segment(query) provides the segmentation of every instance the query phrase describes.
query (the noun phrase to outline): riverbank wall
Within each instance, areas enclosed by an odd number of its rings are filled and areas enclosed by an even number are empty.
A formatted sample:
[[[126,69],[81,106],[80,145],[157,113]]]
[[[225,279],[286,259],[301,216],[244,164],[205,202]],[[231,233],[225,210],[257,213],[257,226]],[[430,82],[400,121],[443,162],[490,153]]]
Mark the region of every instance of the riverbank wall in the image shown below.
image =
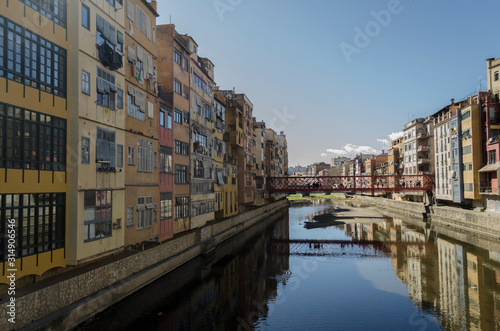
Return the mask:
[[[24,329],[29,330],[66,330],[74,327],[154,281],[185,263],[197,257],[211,252],[217,245],[281,211],[289,207],[287,199],[281,200],[221,221],[210,223],[183,236],[169,240],[145,251],[129,252],[114,257],[114,261],[92,268],[92,265],[50,278],[35,284],[18,289],[15,298],[15,324],[9,322],[7,312],[12,311],[9,306],[9,297],[2,295],[0,307],[0,330]]]
[[[376,207],[382,211],[391,214],[395,213],[402,216],[409,216],[424,219],[430,224],[439,224],[445,226],[451,226],[455,228],[469,231],[492,237],[500,237],[500,213],[470,210],[446,206],[427,206],[422,203],[417,202],[397,201],[383,198],[357,195],[354,198],[367,204]]]

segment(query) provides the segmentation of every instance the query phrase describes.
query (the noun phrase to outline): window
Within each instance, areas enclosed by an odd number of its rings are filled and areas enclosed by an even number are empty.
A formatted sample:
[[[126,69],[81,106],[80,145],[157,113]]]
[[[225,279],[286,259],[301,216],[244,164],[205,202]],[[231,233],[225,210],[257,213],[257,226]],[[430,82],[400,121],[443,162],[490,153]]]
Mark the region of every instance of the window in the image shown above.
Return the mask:
[[[148,197],[138,197],[137,200],[137,228],[147,228],[152,226],[152,215],[154,207],[152,203],[152,197],[150,196]]]
[[[0,227],[2,230],[2,236],[0,236],[0,262],[4,262],[8,260],[7,239],[6,233],[9,225],[8,220],[14,219],[14,227],[16,231],[14,254],[16,258],[20,258],[48,251],[65,248],[65,216],[66,212],[65,207],[65,202],[66,198],[65,193],[26,193],[24,194],[0,194]]]
[[[123,109],[123,90],[118,88],[117,91],[117,109]]]
[[[194,161],[194,177],[197,178],[204,178],[204,168],[203,161],[199,160],[195,160],[197,161]]]
[[[167,115],[167,127],[168,129],[172,129],[172,116],[170,112]]]
[[[189,112],[187,111],[183,111],[184,118],[184,122],[189,124]]]
[[[137,167],[138,166],[137,170],[143,172],[153,172],[153,143],[143,139],[138,139]]]
[[[117,51],[118,51],[123,54],[124,54],[124,42],[123,33],[119,31],[117,31]]]
[[[182,65],[183,69],[188,70],[188,62],[187,58],[183,57],[182,60]]]
[[[180,110],[176,109],[175,108],[174,115],[174,121],[177,123],[182,124],[182,112]]]
[[[151,40],[151,23],[150,19],[145,12],[141,10],[139,6],[136,6],[136,24],[139,29],[147,36],[147,38]]]
[[[66,170],[66,120],[58,117],[48,115],[2,103],[0,103],[0,168],[30,169],[62,171]]]
[[[128,207],[127,210],[127,227],[135,225],[134,224],[134,207]]]
[[[161,127],[165,127],[165,113],[164,111],[160,111],[159,117],[160,125]]]
[[[187,178],[187,166],[181,165],[176,165],[175,168],[174,180],[175,184],[186,184],[188,183]]]
[[[174,50],[174,61],[180,65],[181,65],[182,57],[180,53],[176,50]]]
[[[461,154],[465,155],[470,154],[472,151],[472,146],[470,145],[468,146],[464,146],[463,149],[463,153]]]
[[[103,167],[103,171],[105,169],[115,168],[115,132],[113,131],[97,127],[96,150],[96,158],[97,162],[101,163]]]
[[[176,197],[175,200],[175,207],[174,205],[175,211],[175,219],[185,218],[189,217],[189,201],[188,197]]]
[[[160,219],[168,219],[172,217],[172,193],[160,193]]]
[[[49,1],[43,0],[20,0],[20,1],[33,9],[54,22],[62,27],[66,27],[66,18],[67,4],[67,0],[53,0]]]
[[[0,76],[48,93],[65,98],[66,96],[66,75],[67,71],[66,54],[66,50],[0,15]]]
[[[175,140],[174,145],[175,143],[175,153],[177,154],[184,155],[188,155],[189,153],[189,145],[186,143],[179,141]]]
[[[106,191],[84,191],[84,241],[90,241],[112,236],[111,224],[112,218],[112,191],[108,190]]]
[[[90,139],[86,137],[82,137],[81,148],[81,157],[82,159],[81,163],[90,163]]]
[[[489,164],[495,164],[496,162],[496,150],[490,150],[489,153]]]
[[[104,0],[107,2],[112,6],[114,7],[115,5],[115,0]]]
[[[174,90],[177,94],[182,95],[182,85],[179,81],[175,80],[174,81]]]
[[[97,104],[110,109],[115,110],[115,95],[117,91],[115,83],[115,77],[114,75],[99,67],[97,67],[97,80],[96,84],[97,88]]]
[[[189,94],[187,93],[188,89],[189,88],[185,85],[184,84],[183,92],[183,96],[185,99],[189,99]]]
[[[207,93],[210,93],[211,90],[210,89],[206,83],[206,82],[202,80],[199,76],[194,73],[193,74],[193,80],[194,84]]]
[[[128,115],[140,120],[144,121],[145,117],[145,110],[146,98],[145,94],[129,85],[127,90],[128,94],[127,95],[127,99]]]
[[[204,117],[207,119],[211,119],[212,107],[210,105],[206,104],[204,106]]]
[[[133,146],[128,146],[128,164],[131,165],[135,165],[135,147]]]
[[[495,72],[494,73],[494,80],[497,81],[499,80],[499,72],[497,71]]]
[[[214,201],[204,201],[206,202],[201,202],[193,203],[193,205],[192,216],[196,216],[212,212],[214,212]]]
[[[470,118],[470,110],[467,111],[462,114],[462,121],[466,119]]]
[[[161,146],[160,147],[160,173],[172,173],[172,149],[167,147]]]
[[[82,4],[82,18],[81,16],[82,22],[82,26],[88,30],[90,30],[90,9],[86,5]]]
[[[117,167],[123,167],[123,145],[119,144],[117,144]]]
[[[193,52],[196,53],[197,49],[195,45],[193,45]]]

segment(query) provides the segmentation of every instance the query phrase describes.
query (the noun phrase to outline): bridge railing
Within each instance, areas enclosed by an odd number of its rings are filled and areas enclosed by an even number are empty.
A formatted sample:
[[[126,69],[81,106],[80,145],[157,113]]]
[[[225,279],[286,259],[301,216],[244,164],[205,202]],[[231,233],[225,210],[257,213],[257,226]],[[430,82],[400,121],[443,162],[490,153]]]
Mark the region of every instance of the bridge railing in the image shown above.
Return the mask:
[[[433,182],[431,177],[427,175],[386,175],[382,176],[322,176],[288,177],[271,177],[267,178],[267,187],[270,192],[381,192],[404,191],[427,191],[433,189]]]

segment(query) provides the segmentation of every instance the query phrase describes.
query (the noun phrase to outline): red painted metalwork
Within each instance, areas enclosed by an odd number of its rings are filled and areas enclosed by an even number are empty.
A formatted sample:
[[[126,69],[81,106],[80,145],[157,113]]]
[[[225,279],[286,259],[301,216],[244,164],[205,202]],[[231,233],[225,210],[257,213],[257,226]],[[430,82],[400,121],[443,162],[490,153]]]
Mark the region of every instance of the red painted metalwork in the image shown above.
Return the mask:
[[[427,175],[386,175],[382,176],[333,176],[311,177],[267,177],[266,188],[271,192],[283,192],[287,193],[300,192],[381,192],[408,192],[415,191],[419,192],[433,190],[433,182],[431,177]]]

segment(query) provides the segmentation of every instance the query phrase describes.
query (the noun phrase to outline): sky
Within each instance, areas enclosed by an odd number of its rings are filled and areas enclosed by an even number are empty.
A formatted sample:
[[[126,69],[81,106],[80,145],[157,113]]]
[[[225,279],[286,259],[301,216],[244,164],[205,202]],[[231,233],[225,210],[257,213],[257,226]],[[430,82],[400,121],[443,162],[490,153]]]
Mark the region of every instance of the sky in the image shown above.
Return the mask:
[[[335,156],[353,156],[357,153],[377,153],[388,149],[388,143],[402,131],[404,125],[413,119],[431,115],[450,103],[451,98],[460,100],[478,91],[487,89],[486,72],[486,58],[500,58],[499,24],[500,1],[493,0],[266,0],[158,0],[158,24],[174,23],[179,33],[191,35],[199,45],[198,54],[211,60],[215,66],[215,83],[223,89],[235,89],[237,93],[245,93],[254,105],[254,116],[266,122],[266,126],[286,133],[290,166],[310,164],[314,162],[328,162]]]

